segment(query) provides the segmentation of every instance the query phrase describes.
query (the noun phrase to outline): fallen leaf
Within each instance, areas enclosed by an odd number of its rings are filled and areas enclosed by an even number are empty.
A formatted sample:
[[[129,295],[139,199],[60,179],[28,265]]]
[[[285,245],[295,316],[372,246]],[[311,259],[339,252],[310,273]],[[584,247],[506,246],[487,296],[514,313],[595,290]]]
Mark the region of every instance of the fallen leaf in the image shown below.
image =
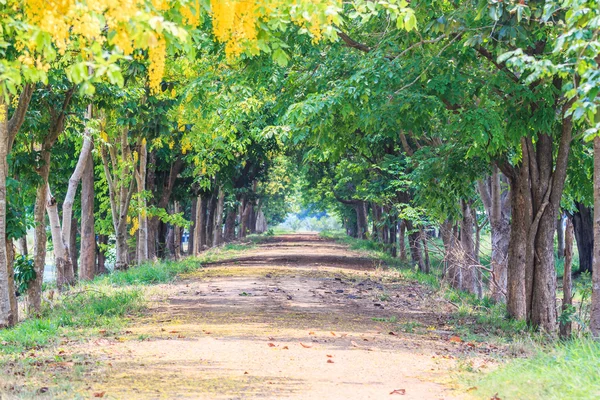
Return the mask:
[[[246,375],[249,373],[246,371],[243,373]]]
[[[475,386],[473,387],[471,387],[466,390],[466,392],[470,392],[479,389]]]
[[[491,397],[490,400],[502,400],[500,399],[502,398],[498,397],[498,393],[497,393]]]
[[[394,395],[395,394],[400,395],[404,395],[406,394],[406,390],[404,389],[396,389],[391,392],[390,391],[390,395]]]
[[[268,343],[268,346],[271,347],[276,347],[276,345],[272,343]]]
[[[345,333],[340,335],[341,337],[345,337],[349,334]]]
[[[276,339],[273,337],[268,337],[268,340],[274,341]]]
[[[281,349],[288,350],[289,349],[288,346],[285,346]]]
[[[301,342],[300,341],[300,345],[305,348],[312,348],[312,345],[307,345]]]
[[[331,358],[334,356],[327,354],[326,357]]]
[[[176,336],[181,339],[186,337],[184,336],[180,334],[181,335]]]
[[[363,341],[370,341],[366,338],[363,338]]]
[[[391,330],[388,334],[393,336],[397,336],[395,335],[397,334],[392,331]]]
[[[450,337],[449,341],[451,342],[460,343],[462,342],[462,339],[458,336],[454,336]]]
[[[97,392],[93,393],[93,397],[100,398],[104,397],[105,393],[105,391],[101,391],[103,392]]]
[[[315,332],[311,331],[310,333],[309,331],[309,335],[315,335]]]
[[[99,330],[99,332],[102,336],[103,335],[107,333],[107,331],[103,329],[104,330]]]
[[[330,332],[332,336],[338,336],[335,334],[336,333],[332,331]]]
[[[176,330],[175,330],[173,330],[168,333],[175,334],[180,332]]]
[[[328,358],[327,363],[334,363],[334,361],[330,359],[329,360]]]
[[[210,331],[204,331],[204,333],[208,335],[212,334],[212,332]]]

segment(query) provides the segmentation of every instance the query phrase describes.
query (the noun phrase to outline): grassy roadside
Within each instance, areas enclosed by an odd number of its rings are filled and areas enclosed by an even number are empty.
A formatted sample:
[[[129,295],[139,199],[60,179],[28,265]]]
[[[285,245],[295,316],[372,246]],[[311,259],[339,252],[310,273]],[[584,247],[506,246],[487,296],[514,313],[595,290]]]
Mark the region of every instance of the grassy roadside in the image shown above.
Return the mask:
[[[406,279],[416,281],[433,289],[437,294],[453,304],[456,310],[452,315],[455,331],[464,340],[493,342],[506,348],[496,360],[498,366],[491,371],[471,368],[470,362],[459,363],[460,369],[458,379],[471,398],[482,399],[498,398],[504,400],[573,399],[590,400],[600,398],[600,344],[585,337],[576,338],[565,342],[556,340],[530,330],[524,323],[507,318],[504,304],[494,304],[488,299],[478,299],[473,296],[452,289],[440,284],[441,268],[441,256],[434,251],[430,255],[432,259],[432,274],[426,275],[405,264],[385,253],[381,244],[366,240],[360,240],[349,237],[342,233],[323,232],[321,236],[348,245],[352,250],[361,251],[390,267],[398,269]]]
[[[173,281],[178,275],[201,268],[202,264],[234,257],[241,252],[253,247],[257,239],[252,237],[248,243],[240,244],[236,243],[209,250],[197,258],[188,258],[178,261],[168,261],[144,264],[125,271],[116,272],[98,277],[92,281],[79,283],[65,292],[50,299],[50,294],[46,293],[43,310],[39,317],[27,319],[13,328],[0,331],[0,367],[5,363],[22,356],[29,351],[40,350],[46,347],[55,346],[66,341],[81,340],[107,333],[115,332],[126,326],[129,320],[143,310],[146,303],[145,286]]]

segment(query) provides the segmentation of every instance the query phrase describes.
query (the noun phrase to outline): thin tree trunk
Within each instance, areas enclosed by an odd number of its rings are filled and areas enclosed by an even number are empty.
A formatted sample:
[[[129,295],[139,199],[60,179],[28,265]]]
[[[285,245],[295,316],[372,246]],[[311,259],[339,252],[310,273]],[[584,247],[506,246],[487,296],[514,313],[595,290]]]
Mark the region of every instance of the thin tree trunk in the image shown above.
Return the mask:
[[[403,220],[400,221],[399,238],[400,260],[406,263],[407,257],[405,240],[406,232],[406,222]]]
[[[56,283],[59,290],[63,290],[67,286],[72,284],[74,280],[74,273],[68,248],[65,244],[64,236],[63,238],[58,211],[57,200],[52,195],[49,186],[46,189],[47,197],[46,211],[49,219],[54,252],[56,275]]]
[[[572,271],[573,249],[573,226],[570,218],[567,218],[566,225],[565,239],[564,258],[563,290],[562,311],[565,312],[572,307]],[[559,324],[561,338],[567,338],[571,336],[572,324],[570,320],[569,322]]]
[[[10,293],[14,291],[14,284],[10,285],[11,279],[11,275],[9,268],[6,235],[6,208],[7,203],[6,194],[6,181],[8,173],[8,167],[7,162],[9,135],[7,114],[8,108],[3,99],[4,98],[0,98],[0,196],[0,329],[12,326],[16,323],[16,317],[13,313],[11,305]]]
[[[96,245],[94,211],[94,166],[93,157],[88,157],[82,178],[81,205],[81,228],[80,259],[79,278],[82,280],[92,280],[96,274]]]
[[[424,268],[423,272],[428,273],[426,274],[430,273],[431,268],[430,264],[430,260],[428,248],[428,237],[426,229],[422,227],[420,227],[420,235],[423,247],[424,253]]]
[[[205,228],[204,230],[205,222],[204,224],[205,218],[206,200],[204,196],[200,195],[198,198],[197,203],[195,220],[194,233],[194,247],[193,252],[194,256],[198,256],[201,251],[202,251],[205,244]]]
[[[12,239],[6,239],[7,248],[7,252],[8,282],[8,287],[13,289],[9,294],[9,300],[12,318],[10,322],[9,326],[16,325],[19,321],[18,305],[18,301],[16,295],[16,290],[14,279],[14,272],[15,250],[14,244]]]
[[[16,136],[24,120],[34,89],[34,85],[28,84],[24,86],[16,108],[10,120],[8,118],[8,107],[3,98],[0,101],[0,328],[9,327],[15,325],[18,321],[17,308],[13,307],[16,303],[14,281],[14,273],[11,262],[6,235],[6,210],[7,206],[6,189],[6,180],[8,176],[8,170],[7,157],[10,152]]]
[[[41,158],[43,163],[38,173],[42,181],[39,185],[36,192],[36,199],[34,207],[34,246],[33,250],[34,254],[34,268],[36,273],[36,277],[30,284],[28,288],[28,302],[29,314],[34,315],[41,311],[41,292],[46,261],[47,242],[46,223],[45,219],[46,209],[47,187],[50,153],[42,151]]]
[[[563,222],[564,216],[561,212],[556,222],[557,242],[557,259],[563,259],[565,252],[565,230]]]
[[[236,213],[235,208],[228,210],[225,222],[224,237],[225,242],[230,242],[234,240],[235,240],[235,227]]]
[[[473,230],[475,222],[471,210],[470,202],[463,200],[463,217],[461,223],[461,229],[460,240],[462,251],[461,269],[462,281],[461,290],[463,290],[475,294],[479,297],[481,297],[481,284],[478,273],[480,272],[480,268],[475,256],[475,251],[473,237]]]
[[[222,187],[219,187],[218,193],[218,197],[216,211],[214,220],[213,235],[213,246],[218,246],[222,243],[223,227],[223,217],[225,197],[225,193]]]
[[[173,228],[173,238],[174,256],[176,260],[180,259],[181,257],[181,235],[182,237],[181,227],[180,227],[176,225]],[[179,202],[175,200],[174,205],[174,213],[177,214],[181,212]]]
[[[108,235],[98,235],[98,242],[99,246],[98,247],[97,270],[97,274],[105,274],[109,272],[106,266],[106,254],[105,249],[108,244]]]
[[[20,254],[26,256],[28,255],[28,251],[27,236],[25,235],[18,239],[19,247]]]
[[[600,212],[597,211],[600,210],[600,136],[596,136],[593,140],[594,148],[594,176],[593,180],[594,200],[594,222],[594,242],[592,276],[592,294],[590,320],[590,330],[594,338],[600,338]]]
[[[191,224],[189,230],[188,246],[187,251],[187,255],[194,255],[194,249],[196,221],[197,198],[198,197],[192,198],[191,211],[191,218],[190,216]]]
[[[148,221],[146,207],[147,206],[145,197],[146,183],[147,159],[147,149],[146,140],[144,139],[140,143],[139,158],[139,165],[135,173],[140,211],[138,214],[138,225],[137,256],[137,263],[140,264],[148,260]]]
[[[71,228],[70,238],[68,238],[69,242],[69,254],[73,272],[74,277],[73,282],[78,275],[79,264],[78,266],[79,252],[77,246],[77,229],[75,228]],[[77,220],[73,215],[72,220],[72,227],[76,227],[77,225]]]

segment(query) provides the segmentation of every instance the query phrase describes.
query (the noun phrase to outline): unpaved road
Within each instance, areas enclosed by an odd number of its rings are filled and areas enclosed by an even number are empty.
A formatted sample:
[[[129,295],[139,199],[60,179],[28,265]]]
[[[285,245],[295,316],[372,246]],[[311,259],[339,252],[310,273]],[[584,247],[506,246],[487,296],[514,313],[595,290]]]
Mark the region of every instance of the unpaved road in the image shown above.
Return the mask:
[[[451,389],[450,383],[456,361],[452,354],[455,343],[443,336],[446,309],[417,283],[406,281],[399,273],[382,270],[373,261],[334,242],[323,240],[314,235],[288,235],[272,238],[236,259],[209,265],[171,284],[155,286],[152,305],[145,315],[119,337],[107,337],[80,344],[69,350],[93,361],[93,366],[78,375],[70,375],[82,398],[96,397],[126,399],[459,399],[460,393]]]

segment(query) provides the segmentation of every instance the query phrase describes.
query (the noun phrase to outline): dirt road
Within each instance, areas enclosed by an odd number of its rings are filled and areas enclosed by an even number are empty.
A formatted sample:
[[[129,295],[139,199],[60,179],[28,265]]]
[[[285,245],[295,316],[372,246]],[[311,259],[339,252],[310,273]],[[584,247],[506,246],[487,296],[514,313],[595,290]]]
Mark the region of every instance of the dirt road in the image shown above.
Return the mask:
[[[161,285],[148,315],[117,341],[107,339],[84,345],[81,349],[98,361],[98,368],[84,378],[90,391],[103,394],[105,398],[277,399],[452,399],[458,396],[446,386],[455,360],[443,354],[449,345],[445,340],[431,340],[405,332],[412,327],[438,327],[442,317],[428,310],[432,305],[425,290],[415,283],[407,282],[397,273],[382,270],[371,260],[340,245],[311,235],[290,235],[273,238],[237,259],[210,265],[170,285]]]

